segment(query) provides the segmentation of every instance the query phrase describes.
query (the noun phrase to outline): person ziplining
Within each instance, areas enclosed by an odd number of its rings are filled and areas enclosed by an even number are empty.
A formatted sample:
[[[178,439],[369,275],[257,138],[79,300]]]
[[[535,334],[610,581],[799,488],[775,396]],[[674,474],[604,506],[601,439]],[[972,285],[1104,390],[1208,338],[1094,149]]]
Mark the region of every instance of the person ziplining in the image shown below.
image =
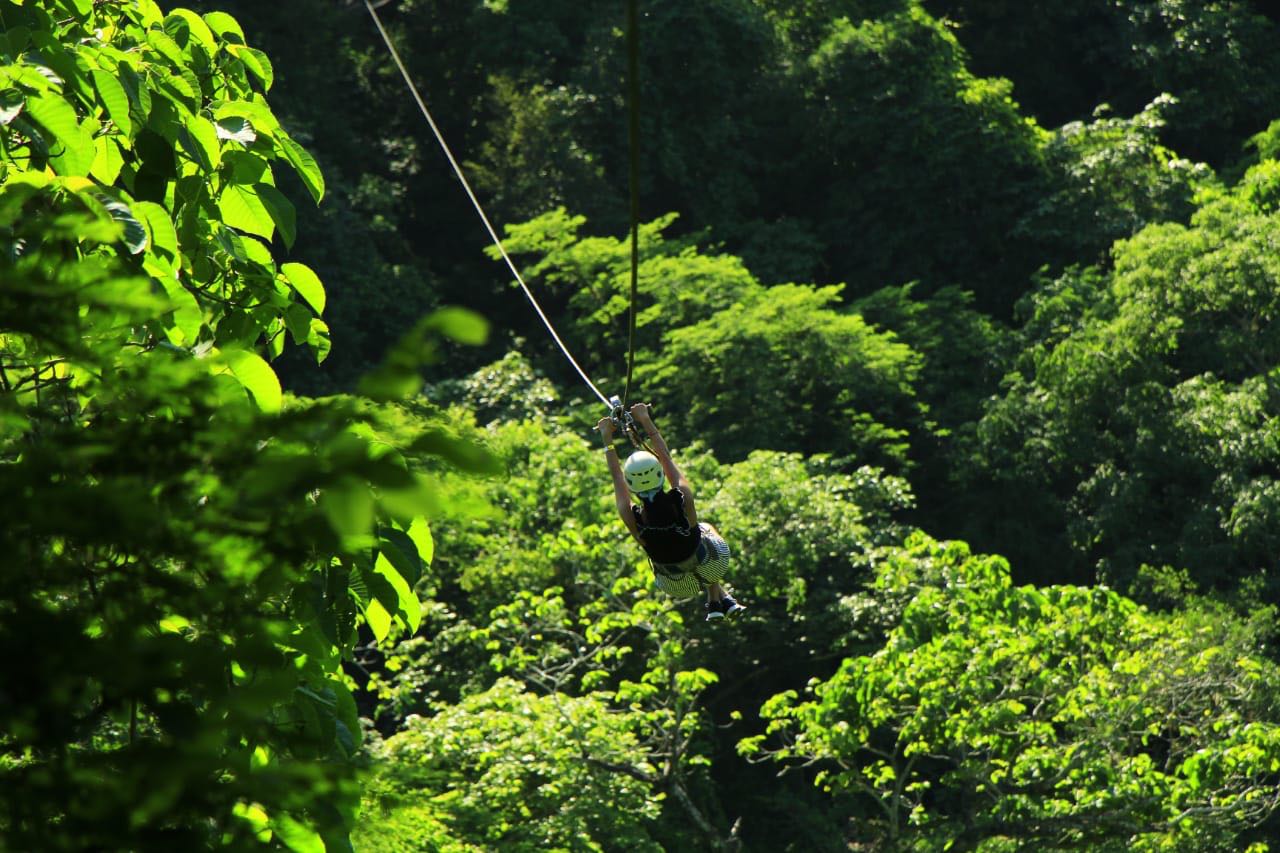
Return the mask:
[[[603,417],[596,426],[605,444],[605,456],[612,478],[616,507],[622,521],[649,558],[657,588],[675,598],[686,599],[706,590],[704,606],[707,622],[737,616],[746,610],[721,584],[728,570],[730,550],[724,539],[711,524],[699,521],[692,487],[672,458],[668,446],[653,422],[647,404],[637,403],[630,409],[630,416],[644,431],[655,451],[638,450],[620,464],[613,442],[619,429],[618,416]],[[640,505],[632,504],[631,493],[640,499]],[[672,487],[664,490],[664,480]]]
[[[364,0],[365,6],[412,95],[498,251],[556,344],[593,394],[611,410],[597,425],[605,441],[618,511],[627,528],[649,557],[658,589],[678,599],[691,598],[705,588],[707,596],[704,606],[707,622],[737,615],[746,610],[720,585],[728,569],[730,549],[713,526],[698,521],[692,487],[675,464],[644,403],[638,403],[628,412],[618,398],[607,399],[570,353],[514,264],[443,136],[376,11],[375,2]],[[631,269],[627,372],[622,401],[626,400],[630,392],[635,356],[639,210],[638,189],[638,51],[636,1],[629,0],[627,9],[629,138]],[[643,443],[635,429],[636,423],[645,430],[657,454],[638,450],[621,466],[612,445],[615,434],[624,430],[637,445]],[[632,505],[629,493],[637,494],[641,504]],[[664,479],[672,488],[663,490]]]

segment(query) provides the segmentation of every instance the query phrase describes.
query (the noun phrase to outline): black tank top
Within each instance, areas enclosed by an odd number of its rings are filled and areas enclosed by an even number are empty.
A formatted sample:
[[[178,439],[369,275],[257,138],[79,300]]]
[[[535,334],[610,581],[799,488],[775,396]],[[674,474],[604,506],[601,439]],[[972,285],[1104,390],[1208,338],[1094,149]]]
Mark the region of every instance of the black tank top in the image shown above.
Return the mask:
[[[696,553],[701,537],[700,527],[689,524],[685,513],[683,493],[675,488],[657,494],[652,500],[632,507],[644,549],[652,560],[659,563],[680,563]]]

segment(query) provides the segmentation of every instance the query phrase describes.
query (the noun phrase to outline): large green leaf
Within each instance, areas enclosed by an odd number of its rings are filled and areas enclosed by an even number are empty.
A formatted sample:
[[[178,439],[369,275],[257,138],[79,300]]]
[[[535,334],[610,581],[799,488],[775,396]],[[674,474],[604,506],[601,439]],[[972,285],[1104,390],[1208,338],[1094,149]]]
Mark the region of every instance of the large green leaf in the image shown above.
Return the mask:
[[[411,449],[418,453],[438,456],[461,470],[479,474],[494,475],[501,473],[504,469],[502,460],[483,446],[439,429],[430,429],[425,431],[412,442]]]
[[[240,100],[218,102],[212,106],[212,114],[216,120],[238,117],[249,120],[257,133],[262,134],[274,135],[280,131],[279,122],[266,104],[260,101]]]
[[[371,544],[375,517],[375,507],[372,494],[364,481],[353,478],[347,478],[324,489],[319,498],[319,505],[335,533],[352,549],[361,549]]]
[[[324,321],[318,318],[312,318],[307,342],[315,357],[317,364],[323,363],[330,351],[331,345],[329,327]]]
[[[395,612],[397,616],[402,618],[411,632],[416,633],[421,623],[421,604],[404,578],[383,553],[378,555],[375,565],[375,573],[386,581],[394,591],[395,601],[382,601],[389,611]],[[373,588],[374,596],[378,597],[379,588]]]
[[[178,8],[173,10],[166,19],[165,24],[167,29],[171,19],[180,19],[186,26],[190,34],[206,51],[211,58],[217,52],[218,46],[213,34],[206,21],[194,12],[184,8]]]
[[[280,147],[286,158],[293,166],[316,203],[320,203],[325,191],[325,184],[322,172],[312,155],[294,140],[282,133],[277,136]]]
[[[173,269],[157,256],[149,255],[144,260],[144,269],[163,287],[170,302],[173,316],[173,325],[165,329],[166,335],[174,346],[194,347],[197,343],[200,331],[204,321],[204,312],[193,294],[182,285]]]
[[[177,258],[179,249],[178,236],[169,212],[162,206],[153,202],[142,201],[133,203],[132,207],[135,214],[145,225],[149,233],[152,249],[161,251],[167,254],[171,260]]]
[[[279,380],[271,366],[263,359],[255,353],[247,350],[229,350],[222,353],[224,359],[234,376],[249,393],[262,411],[269,413],[280,412],[283,395]]]
[[[476,346],[485,343],[488,333],[488,322],[478,314],[462,307],[445,307],[436,311],[428,317],[425,324],[427,329],[436,331],[460,343]]]
[[[375,598],[366,602],[362,608],[367,622],[375,637],[375,641],[381,643],[389,634],[392,622],[391,615],[383,605]]]
[[[147,31],[146,37],[148,44],[164,57],[174,68],[181,68],[185,66],[185,59],[179,45],[162,29],[154,28]]]
[[[287,248],[292,248],[296,238],[296,212],[293,205],[286,196],[270,184],[262,183],[254,187],[261,201],[277,227]]]
[[[234,17],[224,12],[215,11],[204,14],[203,19],[212,31],[225,40],[230,35],[236,38],[231,42],[244,44],[245,38],[243,30]]]
[[[305,344],[310,334],[310,322],[312,318],[311,311],[304,305],[297,303],[292,303],[286,310],[284,316],[285,325],[295,343],[300,345]]]
[[[411,587],[416,584],[422,573],[423,563],[419,555],[416,544],[406,532],[393,527],[383,526],[380,531],[381,541],[379,545],[380,554],[384,556]]]
[[[303,264],[295,262],[289,262],[281,265],[281,276],[314,309],[317,315],[322,315],[326,304],[326,295],[323,285],[318,277],[310,268]]]
[[[260,156],[244,151],[231,149],[223,154],[223,178],[225,182],[249,186],[260,183],[273,181],[268,162]]]
[[[122,150],[119,143],[114,135],[98,136],[95,140],[95,158],[90,169],[90,175],[104,185],[110,186],[114,185],[124,165]]]
[[[207,173],[213,172],[221,164],[221,148],[217,131],[212,122],[198,115],[188,114],[182,116],[183,123],[176,139],[187,154]]]
[[[27,98],[26,113],[47,134],[46,143],[50,151],[50,163],[58,174],[65,176],[87,176],[96,155],[93,139],[78,122],[75,111],[68,102],[53,94]]]
[[[245,67],[263,83],[264,90],[270,90],[274,79],[274,75],[272,65],[268,57],[261,51],[241,45],[227,44],[227,51],[244,63]]]
[[[325,845],[319,834],[315,830],[286,814],[280,814],[271,819],[271,824],[276,836],[287,848],[295,853],[325,853]]]
[[[434,557],[434,539],[428,523],[425,518],[418,517],[413,520],[407,532],[416,547],[419,556],[423,563],[430,565]]]
[[[123,86],[113,74],[99,69],[92,69],[91,74],[95,87],[110,119],[126,136],[132,135],[133,122],[130,113],[130,102]]]
[[[218,207],[225,224],[251,234],[255,234],[270,240],[274,231],[274,220],[260,198],[255,188],[236,184],[230,184],[224,187],[218,199]]]

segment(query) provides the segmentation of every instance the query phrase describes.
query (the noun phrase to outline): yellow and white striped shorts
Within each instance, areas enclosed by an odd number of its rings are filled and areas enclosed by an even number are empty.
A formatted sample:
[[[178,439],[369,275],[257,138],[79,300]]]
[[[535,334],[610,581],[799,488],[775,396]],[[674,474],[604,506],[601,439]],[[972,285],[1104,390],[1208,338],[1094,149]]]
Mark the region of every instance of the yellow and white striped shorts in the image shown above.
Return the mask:
[[[681,564],[664,564],[651,562],[655,575],[655,583],[659,590],[675,598],[684,599],[698,595],[709,584],[720,582],[726,576],[729,566],[730,548],[715,528],[706,523],[700,523],[701,537],[697,553]]]

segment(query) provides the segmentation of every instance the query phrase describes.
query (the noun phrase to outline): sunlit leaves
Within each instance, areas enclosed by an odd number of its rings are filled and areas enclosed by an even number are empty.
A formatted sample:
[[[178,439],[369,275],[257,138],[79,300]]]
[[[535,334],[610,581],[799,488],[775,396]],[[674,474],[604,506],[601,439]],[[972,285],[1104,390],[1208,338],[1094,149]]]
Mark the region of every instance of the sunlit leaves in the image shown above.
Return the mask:
[[[318,315],[323,314],[326,302],[326,296],[323,286],[318,278],[310,268],[303,264],[295,262],[288,262],[281,265],[280,270],[281,275],[288,283],[311,307]]]
[[[802,702],[794,693],[777,696],[762,709],[771,733],[790,734],[775,757],[817,760],[827,765],[819,784],[875,800],[886,817],[873,835],[882,845],[955,845],[978,826],[982,836],[1050,847],[1136,841],[1151,848],[1199,837],[1227,844],[1243,830],[1266,819],[1280,801],[1271,768],[1280,765],[1280,731],[1267,715],[1280,672],[1255,654],[1250,631],[1219,612],[1156,616],[1104,588],[1011,586],[1003,559],[971,555],[962,543],[941,544],[918,535],[879,566],[876,592],[902,605],[883,648],[873,655],[844,661],[835,677],[812,685],[810,697]],[[939,796],[968,804],[957,814],[931,806]],[[742,745],[745,754],[758,755],[770,741],[755,737]]]
[[[126,136],[131,136],[133,128],[129,100],[123,87],[114,75],[99,69],[92,69],[91,73],[94,85],[109,117]]]
[[[1112,246],[1113,270],[1074,270],[1040,284],[1025,302],[1024,350],[1006,381],[1006,394],[987,403],[967,475],[972,483],[993,482],[1036,509],[1038,530],[1027,533],[1027,542],[1064,541],[1080,568],[1140,594],[1134,585],[1143,563],[1187,568],[1197,583],[1221,587],[1272,559],[1257,526],[1231,524],[1238,506],[1242,517],[1269,515],[1266,471],[1274,466],[1273,419],[1280,403],[1272,374],[1280,348],[1273,317],[1280,308],[1280,270],[1273,247],[1280,233],[1280,221],[1254,190],[1265,166],[1256,166],[1234,190],[1204,189],[1190,224],[1152,224]]]
[[[274,232],[274,219],[261,199],[255,187],[229,184],[223,190],[218,200],[219,210],[225,223],[240,230],[263,237],[269,240]]]
[[[79,123],[74,109],[60,97],[53,95],[29,97],[26,103],[26,114],[39,125],[45,135],[45,144],[49,151],[51,163],[59,174],[64,176],[87,175],[94,159],[95,153],[92,135]]]
[[[278,142],[286,158],[294,167],[309,192],[317,203],[323,198],[325,187],[323,176],[314,158],[303,147],[287,136],[282,135]]]
[[[31,642],[20,678],[31,694],[19,705],[0,701],[0,783],[21,795],[29,821],[0,821],[0,847],[132,849],[156,830],[235,848],[270,842],[300,850],[341,849],[352,812],[350,761],[361,742],[357,710],[339,668],[358,638],[359,612],[410,633],[420,625],[420,605],[409,584],[433,543],[421,513],[435,503],[428,483],[382,456],[357,429],[376,417],[347,401],[288,403],[265,355],[279,355],[286,330],[321,356],[329,349],[322,284],[305,266],[289,267],[298,284],[290,288],[265,242],[278,228],[288,245],[297,231],[293,207],[274,187],[271,162],[286,161],[272,134],[284,134],[248,75],[271,73],[266,56],[246,52],[252,71],[227,51],[245,37],[230,15],[162,14],[151,0],[121,4],[59,3],[58,18],[30,3],[6,6],[4,46],[21,59],[0,67],[0,452],[6,572],[0,574],[0,648]],[[376,523],[396,529],[402,575],[387,556],[370,553]],[[294,151],[313,187],[323,185],[313,161]]]
[[[224,352],[223,356],[232,372],[249,393],[259,407],[266,412],[279,412],[282,400],[282,393],[278,378],[267,363],[255,353],[244,350],[229,350]]]
[[[599,697],[545,696],[526,691],[511,680],[501,680],[491,688],[427,718],[418,718],[405,730],[389,740],[367,806],[376,825],[396,827],[394,835],[420,844],[423,830],[443,849],[548,849],[626,846],[629,850],[658,850],[645,825],[660,811],[657,795],[639,778],[653,771],[636,741],[642,723],[635,717],[613,713]],[[361,847],[376,848],[375,832],[354,839]],[[634,773],[610,771],[616,767],[632,768]]]

